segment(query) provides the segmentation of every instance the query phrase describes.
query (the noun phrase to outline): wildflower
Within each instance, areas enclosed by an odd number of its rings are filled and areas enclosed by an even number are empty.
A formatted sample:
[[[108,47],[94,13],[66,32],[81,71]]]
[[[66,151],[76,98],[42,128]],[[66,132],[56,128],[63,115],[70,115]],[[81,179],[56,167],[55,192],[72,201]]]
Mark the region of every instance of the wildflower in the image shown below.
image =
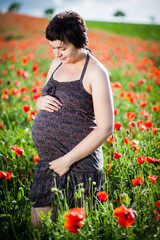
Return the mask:
[[[35,157],[34,155],[32,160],[35,162],[38,162],[40,158],[37,154]]]
[[[139,104],[141,108],[146,107],[147,106],[147,102],[145,101],[144,101]]]
[[[139,164],[140,164],[144,163],[145,159],[145,157],[141,156],[137,157],[136,159],[138,163]]]
[[[151,109],[153,111],[159,111],[159,106],[157,105],[153,105]]]
[[[134,87],[134,86],[133,82],[129,81],[131,82],[128,82],[128,86],[130,87]]]
[[[157,209],[156,208],[154,211],[155,215],[155,219],[158,220],[158,216],[159,218],[158,213]]]
[[[8,99],[8,95],[4,93],[2,95],[1,93],[1,98],[4,100]]]
[[[30,56],[23,56],[21,59],[22,64],[25,65],[27,64],[30,58],[28,57]]]
[[[22,148],[15,146],[11,146],[11,149],[15,151],[16,155],[20,156],[18,155],[24,155],[24,151],[23,148]]]
[[[139,85],[146,83],[146,79],[142,79],[138,80],[136,84]]]
[[[2,122],[1,124],[0,122],[0,129],[2,129],[4,127]]]
[[[34,72],[38,70],[38,65],[34,65],[33,67],[32,65],[32,71]]]
[[[118,113],[118,109],[116,107],[114,110],[114,114],[117,115]]]
[[[36,115],[37,114],[35,110],[31,110],[33,111],[30,111],[28,116],[27,117],[28,120],[34,120]]]
[[[128,124],[128,127],[135,127],[136,125],[136,123],[132,121],[131,120]]]
[[[153,126],[153,122],[148,120],[146,120],[144,124],[147,128],[152,128]]]
[[[115,152],[114,153],[113,157],[116,161],[116,159],[122,157],[122,154]]]
[[[64,215],[64,217],[66,220],[64,224],[65,228],[69,230],[70,232],[75,233],[79,233],[80,231],[81,226],[85,225],[83,224],[85,223],[81,220],[83,220],[85,216],[85,209],[83,208],[74,208],[70,209],[68,213]]]
[[[119,206],[121,207],[117,207],[114,211],[114,217],[115,215],[118,219],[118,224],[119,224],[124,227],[129,227],[131,226],[134,221],[135,223],[135,216],[133,212],[132,208],[127,208],[124,206]]]
[[[146,157],[145,161],[146,160],[148,163],[152,164],[150,163],[159,164],[160,162],[160,160],[153,157]]]
[[[112,88],[116,88],[121,89],[122,87],[122,85],[118,82],[112,82],[111,84]]]
[[[22,92],[29,92],[29,89],[26,87],[21,87],[19,91]]]
[[[105,202],[103,201],[107,201],[108,197],[108,194],[104,191],[99,191],[97,194],[100,201]]]
[[[138,177],[134,179],[132,179],[132,184],[135,186],[143,185],[144,181],[143,177]]]
[[[138,113],[146,118],[149,118],[150,116],[150,115],[145,109],[143,110],[141,110],[143,111]]]
[[[160,207],[160,201],[159,199],[156,203],[156,205],[159,209]]]
[[[121,98],[124,98],[126,94],[126,92],[125,91],[121,91],[119,95]]]
[[[22,109],[25,113],[32,109],[33,108],[29,105],[26,105],[22,107]]]
[[[11,179],[13,175],[13,173],[6,172],[2,171],[0,171],[0,178]]]
[[[126,114],[127,118],[131,121],[134,120],[134,119],[136,115],[136,113],[134,112],[127,112]]]
[[[117,130],[122,130],[122,124],[117,122],[114,124],[114,128]]]
[[[153,183],[155,183],[158,177],[158,176],[151,175],[147,177],[149,178],[148,179]]]
[[[113,141],[117,139],[116,138],[114,135],[114,138],[111,134],[107,139],[107,141],[111,144],[113,144]]]
[[[151,129],[151,132],[154,134],[158,133],[157,132],[158,128],[154,127]]]

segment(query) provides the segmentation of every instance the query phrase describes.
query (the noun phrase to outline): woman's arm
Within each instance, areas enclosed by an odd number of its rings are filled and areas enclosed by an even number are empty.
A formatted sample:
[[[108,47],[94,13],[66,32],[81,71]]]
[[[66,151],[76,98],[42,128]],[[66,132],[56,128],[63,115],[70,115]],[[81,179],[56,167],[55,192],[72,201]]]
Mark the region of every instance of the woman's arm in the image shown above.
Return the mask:
[[[92,74],[91,82],[92,94],[95,115],[97,126],[93,131],[89,134],[78,144],[69,152],[62,157],[51,162],[50,165],[50,169],[52,169],[56,172],[61,176],[65,174],[69,169],[72,164],[87,156],[93,152],[111,135],[113,131],[114,121],[114,117],[113,104],[112,93],[109,78],[107,71],[102,68],[95,70]]]

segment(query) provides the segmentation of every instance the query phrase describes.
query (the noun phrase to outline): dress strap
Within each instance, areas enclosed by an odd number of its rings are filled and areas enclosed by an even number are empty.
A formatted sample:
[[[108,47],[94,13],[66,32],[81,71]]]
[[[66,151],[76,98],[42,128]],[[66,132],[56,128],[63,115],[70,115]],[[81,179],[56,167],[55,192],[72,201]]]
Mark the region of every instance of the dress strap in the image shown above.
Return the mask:
[[[80,78],[80,81],[82,81],[84,77],[84,75],[86,71],[90,57],[89,53],[87,51],[87,54],[85,64]]]
[[[55,72],[56,72],[58,68],[62,65],[62,61],[56,68],[53,72],[52,75],[52,79]]]

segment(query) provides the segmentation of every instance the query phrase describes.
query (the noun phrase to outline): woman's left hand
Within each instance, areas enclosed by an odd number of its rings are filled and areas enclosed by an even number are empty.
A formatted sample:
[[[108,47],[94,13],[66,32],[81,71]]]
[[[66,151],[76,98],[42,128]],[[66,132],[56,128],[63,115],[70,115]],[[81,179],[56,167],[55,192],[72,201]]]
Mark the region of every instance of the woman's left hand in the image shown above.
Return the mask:
[[[63,176],[65,174],[69,171],[70,167],[67,161],[62,157],[59,158],[49,163],[50,167],[49,168],[50,170],[54,170],[59,176]]]

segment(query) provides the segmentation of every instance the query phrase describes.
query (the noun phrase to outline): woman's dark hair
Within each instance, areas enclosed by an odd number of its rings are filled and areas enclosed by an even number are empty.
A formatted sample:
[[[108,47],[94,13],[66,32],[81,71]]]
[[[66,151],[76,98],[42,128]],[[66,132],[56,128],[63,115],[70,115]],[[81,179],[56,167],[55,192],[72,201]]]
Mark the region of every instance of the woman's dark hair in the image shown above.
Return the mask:
[[[75,12],[71,11],[65,11],[61,13],[60,13],[53,17],[53,18],[49,23],[46,29],[46,38],[51,41],[58,40],[60,40],[64,42],[66,41],[71,43],[77,48],[81,48],[88,44],[88,40],[87,35],[88,31],[85,22],[79,14]]]

